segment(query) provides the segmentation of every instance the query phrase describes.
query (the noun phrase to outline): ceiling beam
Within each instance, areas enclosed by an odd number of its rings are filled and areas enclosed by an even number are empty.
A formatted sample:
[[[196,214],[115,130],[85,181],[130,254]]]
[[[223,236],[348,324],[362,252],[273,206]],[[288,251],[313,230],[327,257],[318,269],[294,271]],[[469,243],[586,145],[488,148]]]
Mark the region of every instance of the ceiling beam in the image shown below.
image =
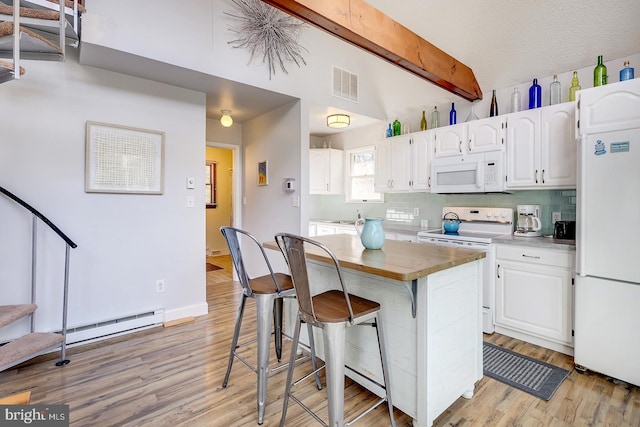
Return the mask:
[[[362,0],[261,0],[264,2],[286,13],[324,30],[402,68],[411,73],[427,80],[448,91],[456,94],[470,101],[482,99],[482,92],[471,68],[465,65]]]

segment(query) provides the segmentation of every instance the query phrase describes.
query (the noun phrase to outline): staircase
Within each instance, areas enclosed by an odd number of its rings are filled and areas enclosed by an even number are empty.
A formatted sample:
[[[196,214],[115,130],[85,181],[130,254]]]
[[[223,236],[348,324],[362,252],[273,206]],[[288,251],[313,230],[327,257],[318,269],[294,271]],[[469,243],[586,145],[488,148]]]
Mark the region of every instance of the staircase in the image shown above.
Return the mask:
[[[32,217],[32,232],[31,239],[32,243],[31,270],[31,301],[20,304],[6,305],[0,305],[0,328],[30,317],[30,332],[14,340],[0,345],[0,372],[39,355],[60,347],[60,359],[55,365],[60,366],[70,363],[66,356],[67,311],[68,297],[69,265],[70,249],[78,246],[47,218],[34,208],[18,197],[1,186],[0,193],[30,212]],[[62,318],[60,331],[50,332],[35,332],[34,314],[38,308],[35,301],[37,261],[36,257],[37,251],[37,239],[38,221],[43,222],[60,238],[66,243],[65,250],[64,285]]]
[[[0,0],[0,58],[5,58],[10,60],[0,60],[0,83],[20,78],[24,73],[24,68],[20,66],[20,59],[64,61],[66,45],[78,47],[80,36],[80,14],[85,11],[84,7],[76,0]],[[60,13],[61,8],[64,12]]]

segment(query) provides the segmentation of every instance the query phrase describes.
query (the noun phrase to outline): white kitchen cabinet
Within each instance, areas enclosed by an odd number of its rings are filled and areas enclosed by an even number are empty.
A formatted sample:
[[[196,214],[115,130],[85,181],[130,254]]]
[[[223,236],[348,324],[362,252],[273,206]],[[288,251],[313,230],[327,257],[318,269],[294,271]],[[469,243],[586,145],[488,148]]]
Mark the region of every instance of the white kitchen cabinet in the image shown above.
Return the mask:
[[[457,156],[468,153],[467,136],[468,126],[464,123],[452,125],[436,128],[434,132],[435,157]]]
[[[507,135],[506,139],[507,169],[506,189],[549,189],[576,188],[576,161],[577,147],[575,139],[574,119],[575,115],[575,103],[571,102],[511,114],[507,115]]]
[[[573,355],[573,275],[575,251],[560,249],[552,249],[498,244],[496,254],[496,332],[568,354]]]
[[[342,150],[332,149],[310,149],[310,185],[309,190],[310,194],[340,194],[344,193],[344,182],[343,178],[344,172],[344,154]]]
[[[320,236],[324,235],[337,234],[346,234],[357,235],[354,224],[347,224],[327,222],[315,221],[309,222],[309,237]]]
[[[470,122],[447,126],[435,129],[435,156],[440,157],[455,156],[467,154],[494,151],[500,151],[504,149],[505,137],[506,120],[505,116],[498,116],[475,120]]]
[[[379,141],[375,146],[376,152],[375,179],[374,183],[375,191],[385,193],[419,191],[427,191],[429,186],[430,168],[430,159],[432,135],[431,130],[393,137]]]

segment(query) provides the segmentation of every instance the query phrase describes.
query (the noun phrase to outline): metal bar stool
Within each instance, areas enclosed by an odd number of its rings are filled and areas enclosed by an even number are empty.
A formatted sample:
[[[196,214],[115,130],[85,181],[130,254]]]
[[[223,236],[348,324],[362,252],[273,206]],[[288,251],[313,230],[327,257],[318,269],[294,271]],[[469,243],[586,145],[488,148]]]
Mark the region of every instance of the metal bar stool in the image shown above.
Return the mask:
[[[280,233],[275,236],[278,245],[287,260],[296,292],[299,309],[293,340],[293,347],[298,346],[301,321],[322,329],[323,336],[328,402],[329,423],[328,425],[292,394],[291,387],[300,381],[292,382],[294,366],[291,362],[289,366],[280,427],[284,427],[288,404],[290,398],[300,405],[308,413],[326,427],[339,427],[353,423],[381,404],[387,401],[391,424],[395,427],[392,402],[390,392],[388,366],[380,317],[380,304],[348,293],[345,286],[339,262],[331,250],[319,242],[300,236],[284,233]],[[364,325],[372,326],[376,329],[384,382],[381,384],[361,372],[357,373],[384,388],[385,395],[348,422],[344,422],[344,381],[345,367],[345,345],[346,327]],[[325,252],[332,260],[336,270],[341,290],[329,290],[315,295],[311,294],[306,262],[305,244],[316,246]]]
[[[270,371],[269,366],[269,344],[272,326],[271,321],[273,315],[274,325],[275,349],[277,358],[280,363],[282,350],[282,324],[283,298],[295,298],[295,290],[290,276],[282,273],[274,273],[263,246],[253,235],[241,229],[230,227],[221,227],[220,230],[226,241],[240,282],[242,286],[242,297],[238,309],[227,369],[223,382],[221,387],[226,388],[235,357],[252,370],[257,373],[257,390],[258,424],[263,424],[267,393],[267,382]],[[253,242],[260,251],[269,270],[269,274],[262,276],[250,278],[247,272],[240,247],[239,234],[249,238],[242,241]],[[257,338],[240,344],[238,342],[247,297],[256,300],[257,320]],[[239,347],[257,342],[257,369],[236,352]],[[310,352],[313,365],[316,370],[316,362],[313,341],[310,341]],[[297,345],[292,347],[290,364],[295,361]],[[271,369],[272,373],[285,367],[288,363]],[[320,388],[320,381],[316,374],[316,382]],[[304,356],[296,361],[304,360],[308,356]],[[312,325],[307,325],[310,332]]]

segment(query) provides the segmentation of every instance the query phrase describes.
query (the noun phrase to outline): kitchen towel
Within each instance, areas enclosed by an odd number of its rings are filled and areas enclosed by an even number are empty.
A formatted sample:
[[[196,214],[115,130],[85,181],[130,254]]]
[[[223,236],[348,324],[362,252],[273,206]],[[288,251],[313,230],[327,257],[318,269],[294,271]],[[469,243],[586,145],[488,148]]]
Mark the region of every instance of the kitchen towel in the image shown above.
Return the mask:
[[[483,348],[483,354],[484,374],[499,381],[531,394],[546,401],[550,399],[564,379],[569,375],[570,371],[509,350],[484,341]]]

